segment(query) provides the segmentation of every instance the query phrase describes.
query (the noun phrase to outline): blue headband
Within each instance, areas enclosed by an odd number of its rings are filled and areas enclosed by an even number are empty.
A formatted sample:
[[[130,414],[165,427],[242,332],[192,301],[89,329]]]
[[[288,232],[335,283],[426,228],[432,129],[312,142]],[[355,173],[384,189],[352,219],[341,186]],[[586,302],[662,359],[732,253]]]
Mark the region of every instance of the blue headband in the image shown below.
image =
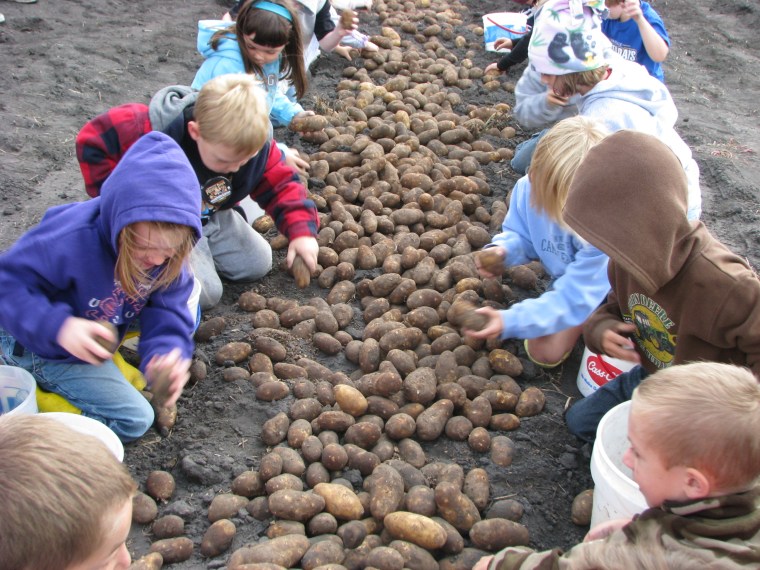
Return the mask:
[[[259,9],[271,12],[276,14],[284,18],[292,23],[293,21],[292,17],[289,11],[284,7],[275,3],[264,0],[264,1],[257,2],[252,5],[252,8]]]

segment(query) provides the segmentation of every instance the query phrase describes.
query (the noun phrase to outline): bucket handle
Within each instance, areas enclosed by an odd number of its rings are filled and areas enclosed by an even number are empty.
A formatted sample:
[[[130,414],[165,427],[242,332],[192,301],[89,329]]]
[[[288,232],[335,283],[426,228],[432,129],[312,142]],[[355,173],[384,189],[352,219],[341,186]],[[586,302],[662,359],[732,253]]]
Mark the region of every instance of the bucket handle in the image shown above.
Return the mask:
[[[486,18],[489,22],[495,26],[508,32],[515,35],[524,35],[529,32],[527,30],[523,31],[519,31],[500,24],[493,20],[490,16],[486,16]]]

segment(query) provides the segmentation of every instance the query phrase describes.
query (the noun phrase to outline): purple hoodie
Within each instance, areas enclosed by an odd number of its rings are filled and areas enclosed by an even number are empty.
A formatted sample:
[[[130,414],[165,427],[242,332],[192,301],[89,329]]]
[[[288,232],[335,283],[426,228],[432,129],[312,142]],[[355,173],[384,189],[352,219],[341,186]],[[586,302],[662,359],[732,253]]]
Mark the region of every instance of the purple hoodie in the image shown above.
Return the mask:
[[[174,348],[180,348],[185,358],[191,357],[193,348],[192,335],[195,317],[190,315],[187,304],[193,285],[193,277],[186,268],[177,280],[164,289],[156,290],[141,299],[129,299],[114,277],[119,232],[127,225],[142,221],[162,221],[191,226],[197,239],[201,236],[200,212],[201,204],[197,178],[182,149],[168,136],[154,131],[140,138],[126,153],[102,187],[101,196],[88,201],[49,208],[39,225],[25,234],[0,257],[0,325],[28,350],[47,360],[76,363],[80,361],[61,348],[55,339],[63,323],[70,316],[109,321],[116,325],[122,338],[131,322],[139,316],[141,335],[139,349],[143,366],[155,355],[165,354]]]

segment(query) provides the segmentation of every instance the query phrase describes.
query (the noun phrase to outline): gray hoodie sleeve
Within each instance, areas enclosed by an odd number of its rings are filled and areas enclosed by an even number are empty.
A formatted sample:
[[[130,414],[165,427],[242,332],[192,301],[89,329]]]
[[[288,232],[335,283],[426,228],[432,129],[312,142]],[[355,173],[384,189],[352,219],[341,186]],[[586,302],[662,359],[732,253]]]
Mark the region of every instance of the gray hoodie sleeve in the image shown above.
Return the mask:
[[[190,87],[182,85],[173,85],[164,88],[157,92],[152,98],[149,104],[149,116],[153,130],[163,131],[188,105],[193,104],[197,98],[198,92]]]
[[[576,97],[571,98],[567,107],[549,106],[546,99],[547,88],[541,81],[539,74],[528,65],[525,69],[515,88],[516,105],[513,112],[522,128],[535,129],[547,127],[562,119],[576,115],[578,111],[575,101]]]

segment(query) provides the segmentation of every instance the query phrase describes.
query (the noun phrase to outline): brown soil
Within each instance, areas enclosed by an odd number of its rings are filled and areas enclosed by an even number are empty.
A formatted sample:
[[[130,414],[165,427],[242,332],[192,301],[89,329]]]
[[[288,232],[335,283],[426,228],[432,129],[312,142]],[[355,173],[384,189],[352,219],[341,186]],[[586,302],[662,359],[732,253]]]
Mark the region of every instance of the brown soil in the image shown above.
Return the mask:
[[[126,102],[147,102],[153,93],[167,84],[189,84],[202,59],[195,53],[196,20],[221,15],[226,3],[195,0],[108,2],[89,0],[58,2],[42,0],[35,4],[0,3],[7,22],[0,24],[0,77],[0,199],[0,249],[5,249],[50,206],[86,199],[74,153],[74,137],[84,121],[112,106]],[[757,97],[760,92],[760,58],[755,36],[760,23],[760,11],[751,0],[660,0],[654,5],[665,21],[674,44],[666,65],[666,78],[680,111],[678,130],[693,150],[701,169],[705,223],[718,237],[757,267],[760,164]],[[262,423],[277,412],[288,410],[291,398],[272,403],[258,402],[246,381],[223,382],[222,368],[211,363],[207,379],[187,389],[180,402],[177,426],[166,438],[153,431],[126,449],[125,463],[142,486],[150,470],[170,470],[177,481],[177,492],[160,513],[179,513],[186,521],[186,534],[196,545],[194,556],[176,568],[217,568],[224,565],[227,555],[204,561],[197,548],[208,525],[207,508],[215,493],[228,492],[233,478],[246,469],[256,469],[266,450],[259,438]],[[582,539],[586,529],[570,523],[569,507],[576,494],[593,485],[588,470],[589,450],[567,433],[561,415],[569,397],[577,396],[575,385],[580,346],[569,363],[551,375],[527,364],[519,384],[539,386],[547,396],[546,410],[510,434],[517,447],[514,464],[504,469],[493,464],[487,454],[475,454],[465,445],[444,438],[423,445],[429,461],[457,462],[466,470],[483,466],[490,476],[492,497],[511,497],[525,506],[522,521],[530,531],[531,545],[537,548],[568,547]],[[225,332],[208,343],[198,343],[197,356],[212,363],[215,350],[224,343],[245,338],[251,332],[250,315],[237,309],[238,294],[251,288],[266,296],[292,297],[301,302],[327,293],[314,284],[303,291],[296,289],[291,278],[276,270],[259,283],[228,286],[222,304],[204,317],[223,316],[228,321]],[[471,30],[486,12],[518,9],[511,1],[451,1],[450,6],[463,14],[465,24],[455,31],[469,40],[472,60],[481,68],[494,60]],[[346,62],[334,55],[319,60],[305,105],[311,108],[335,98],[335,86]],[[342,356],[326,357],[308,342],[288,337],[288,363],[305,355],[348,375],[357,368]],[[516,179],[506,162],[484,166],[495,200],[504,200]],[[257,521],[243,510],[234,520],[238,529],[231,551],[263,535],[270,521]],[[514,103],[510,89],[487,92],[479,82],[461,94],[464,104]],[[136,558],[146,553],[152,539],[149,527],[134,526],[128,546]],[[509,142],[486,136],[492,143],[512,147],[529,135],[512,122],[519,134]],[[362,28],[369,32],[380,31],[377,16],[362,14]],[[307,152],[316,150],[287,132],[275,134]],[[359,337],[363,324],[357,305],[356,320],[345,330]],[[360,490],[361,478],[355,470],[344,474]],[[506,85],[517,80],[521,67],[500,80]],[[449,49],[462,59],[466,51],[446,42]],[[357,279],[380,274],[375,270],[357,275]],[[520,355],[518,342],[506,343]]]

